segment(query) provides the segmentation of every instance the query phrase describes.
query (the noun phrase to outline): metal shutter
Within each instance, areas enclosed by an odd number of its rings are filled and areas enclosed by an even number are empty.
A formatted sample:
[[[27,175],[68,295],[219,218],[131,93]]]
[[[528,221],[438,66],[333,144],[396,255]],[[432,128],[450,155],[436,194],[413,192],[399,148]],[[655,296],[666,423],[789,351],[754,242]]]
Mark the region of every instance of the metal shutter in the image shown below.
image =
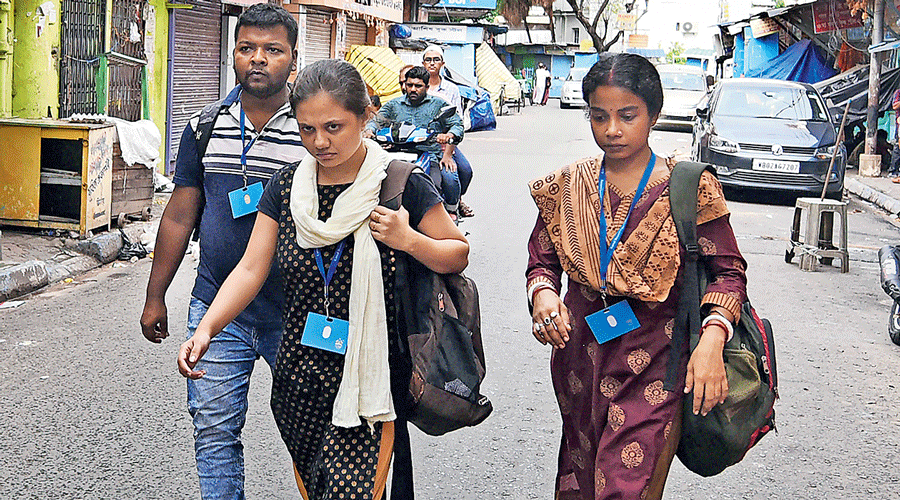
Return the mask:
[[[348,19],[347,24],[347,33],[346,48],[348,52],[353,45],[367,45],[367,26],[365,21]]]
[[[331,58],[332,34],[331,14],[329,13],[307,9],[306,20],[305,59],[304,64],[308,65],[319,60]]]
[[[221,58],[221,23],[222,13],[220,0],[181,0],[193,6],[191,9],[173,9],[175,31],[172,35],[174,40],[174,50],[172,54],[171,96],[169,130],[170,169],[174,167],[174,163],[183,130],[192,115],[209,103],[218,100]]]

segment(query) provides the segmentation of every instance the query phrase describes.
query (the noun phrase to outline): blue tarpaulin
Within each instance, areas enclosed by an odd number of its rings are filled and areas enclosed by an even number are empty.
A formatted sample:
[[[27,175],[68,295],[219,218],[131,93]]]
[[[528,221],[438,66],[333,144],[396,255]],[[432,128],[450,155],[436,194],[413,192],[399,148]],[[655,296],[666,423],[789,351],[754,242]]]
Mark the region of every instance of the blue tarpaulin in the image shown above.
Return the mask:
[[[747,77],[787,80],[808,83],[816,83],[836,75],[837,71],[829,66],[819,52],[809,40],[801,40],[791,46],[778,56],[771,59],[762,67],[752,69],[747,73]]]

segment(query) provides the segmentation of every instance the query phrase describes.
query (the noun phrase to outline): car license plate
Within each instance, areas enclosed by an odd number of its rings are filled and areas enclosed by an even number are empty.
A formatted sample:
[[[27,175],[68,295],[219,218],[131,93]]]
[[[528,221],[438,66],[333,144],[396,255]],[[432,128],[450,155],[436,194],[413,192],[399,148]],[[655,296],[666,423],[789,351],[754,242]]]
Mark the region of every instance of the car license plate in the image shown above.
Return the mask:
[[[800,162],[790,161],[782,161],[759,159],[753,159],[752,169],[758,171],[780,172],[787,173],[800,173]]]

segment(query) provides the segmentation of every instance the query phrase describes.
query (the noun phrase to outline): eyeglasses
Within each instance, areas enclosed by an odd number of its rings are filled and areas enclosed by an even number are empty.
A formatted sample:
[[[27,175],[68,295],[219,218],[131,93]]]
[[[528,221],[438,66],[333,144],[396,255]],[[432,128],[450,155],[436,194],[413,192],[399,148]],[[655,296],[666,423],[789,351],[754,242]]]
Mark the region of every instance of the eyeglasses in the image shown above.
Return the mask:
[[[422,60],[426,63],[437,62],[441,62],[443,58],[439,57],[426,57]]]

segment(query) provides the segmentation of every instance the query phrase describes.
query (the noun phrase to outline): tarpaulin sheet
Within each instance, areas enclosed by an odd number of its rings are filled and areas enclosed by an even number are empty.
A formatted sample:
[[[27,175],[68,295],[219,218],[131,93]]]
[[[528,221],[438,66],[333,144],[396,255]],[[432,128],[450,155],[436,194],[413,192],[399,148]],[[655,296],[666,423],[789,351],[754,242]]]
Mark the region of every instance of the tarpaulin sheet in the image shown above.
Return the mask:
[[[839,123],[848,100],[852,101],[848,114],[848,123],[866,119],[868,101],[869,65],[864,65],[855,68],[813,85],[826,101],[832,118]],[[880,114],[891,110],[891,100],[893,92],[900,84],[900,68],[895,68],[881,73],[879,102],[878,113]]]
[[[476,51],[476,59],[475,70],[479,85],[487,90],[490,94],[493,107],[499,110],[499,100],[502,87],[504,91],[504,95],[507,100],[523,99],[520,85],[507,68],[487,43],[482,43]]]
[[[399,73],[405,64],[391,49],[384,47],[357,45],[352,45],[346,56],[346,60],[355,66],[365,81],[381,99],[383,103],[402,95],[399,85]]]
[[[769,60],[763,67],[751,69],[746,76],[753,78],[767,78],[794,81],[812,84],[829,78],[835,75],[836,71],[827,64],[813,44],[808,40],[801,40],[791,46],[779,55]]]

